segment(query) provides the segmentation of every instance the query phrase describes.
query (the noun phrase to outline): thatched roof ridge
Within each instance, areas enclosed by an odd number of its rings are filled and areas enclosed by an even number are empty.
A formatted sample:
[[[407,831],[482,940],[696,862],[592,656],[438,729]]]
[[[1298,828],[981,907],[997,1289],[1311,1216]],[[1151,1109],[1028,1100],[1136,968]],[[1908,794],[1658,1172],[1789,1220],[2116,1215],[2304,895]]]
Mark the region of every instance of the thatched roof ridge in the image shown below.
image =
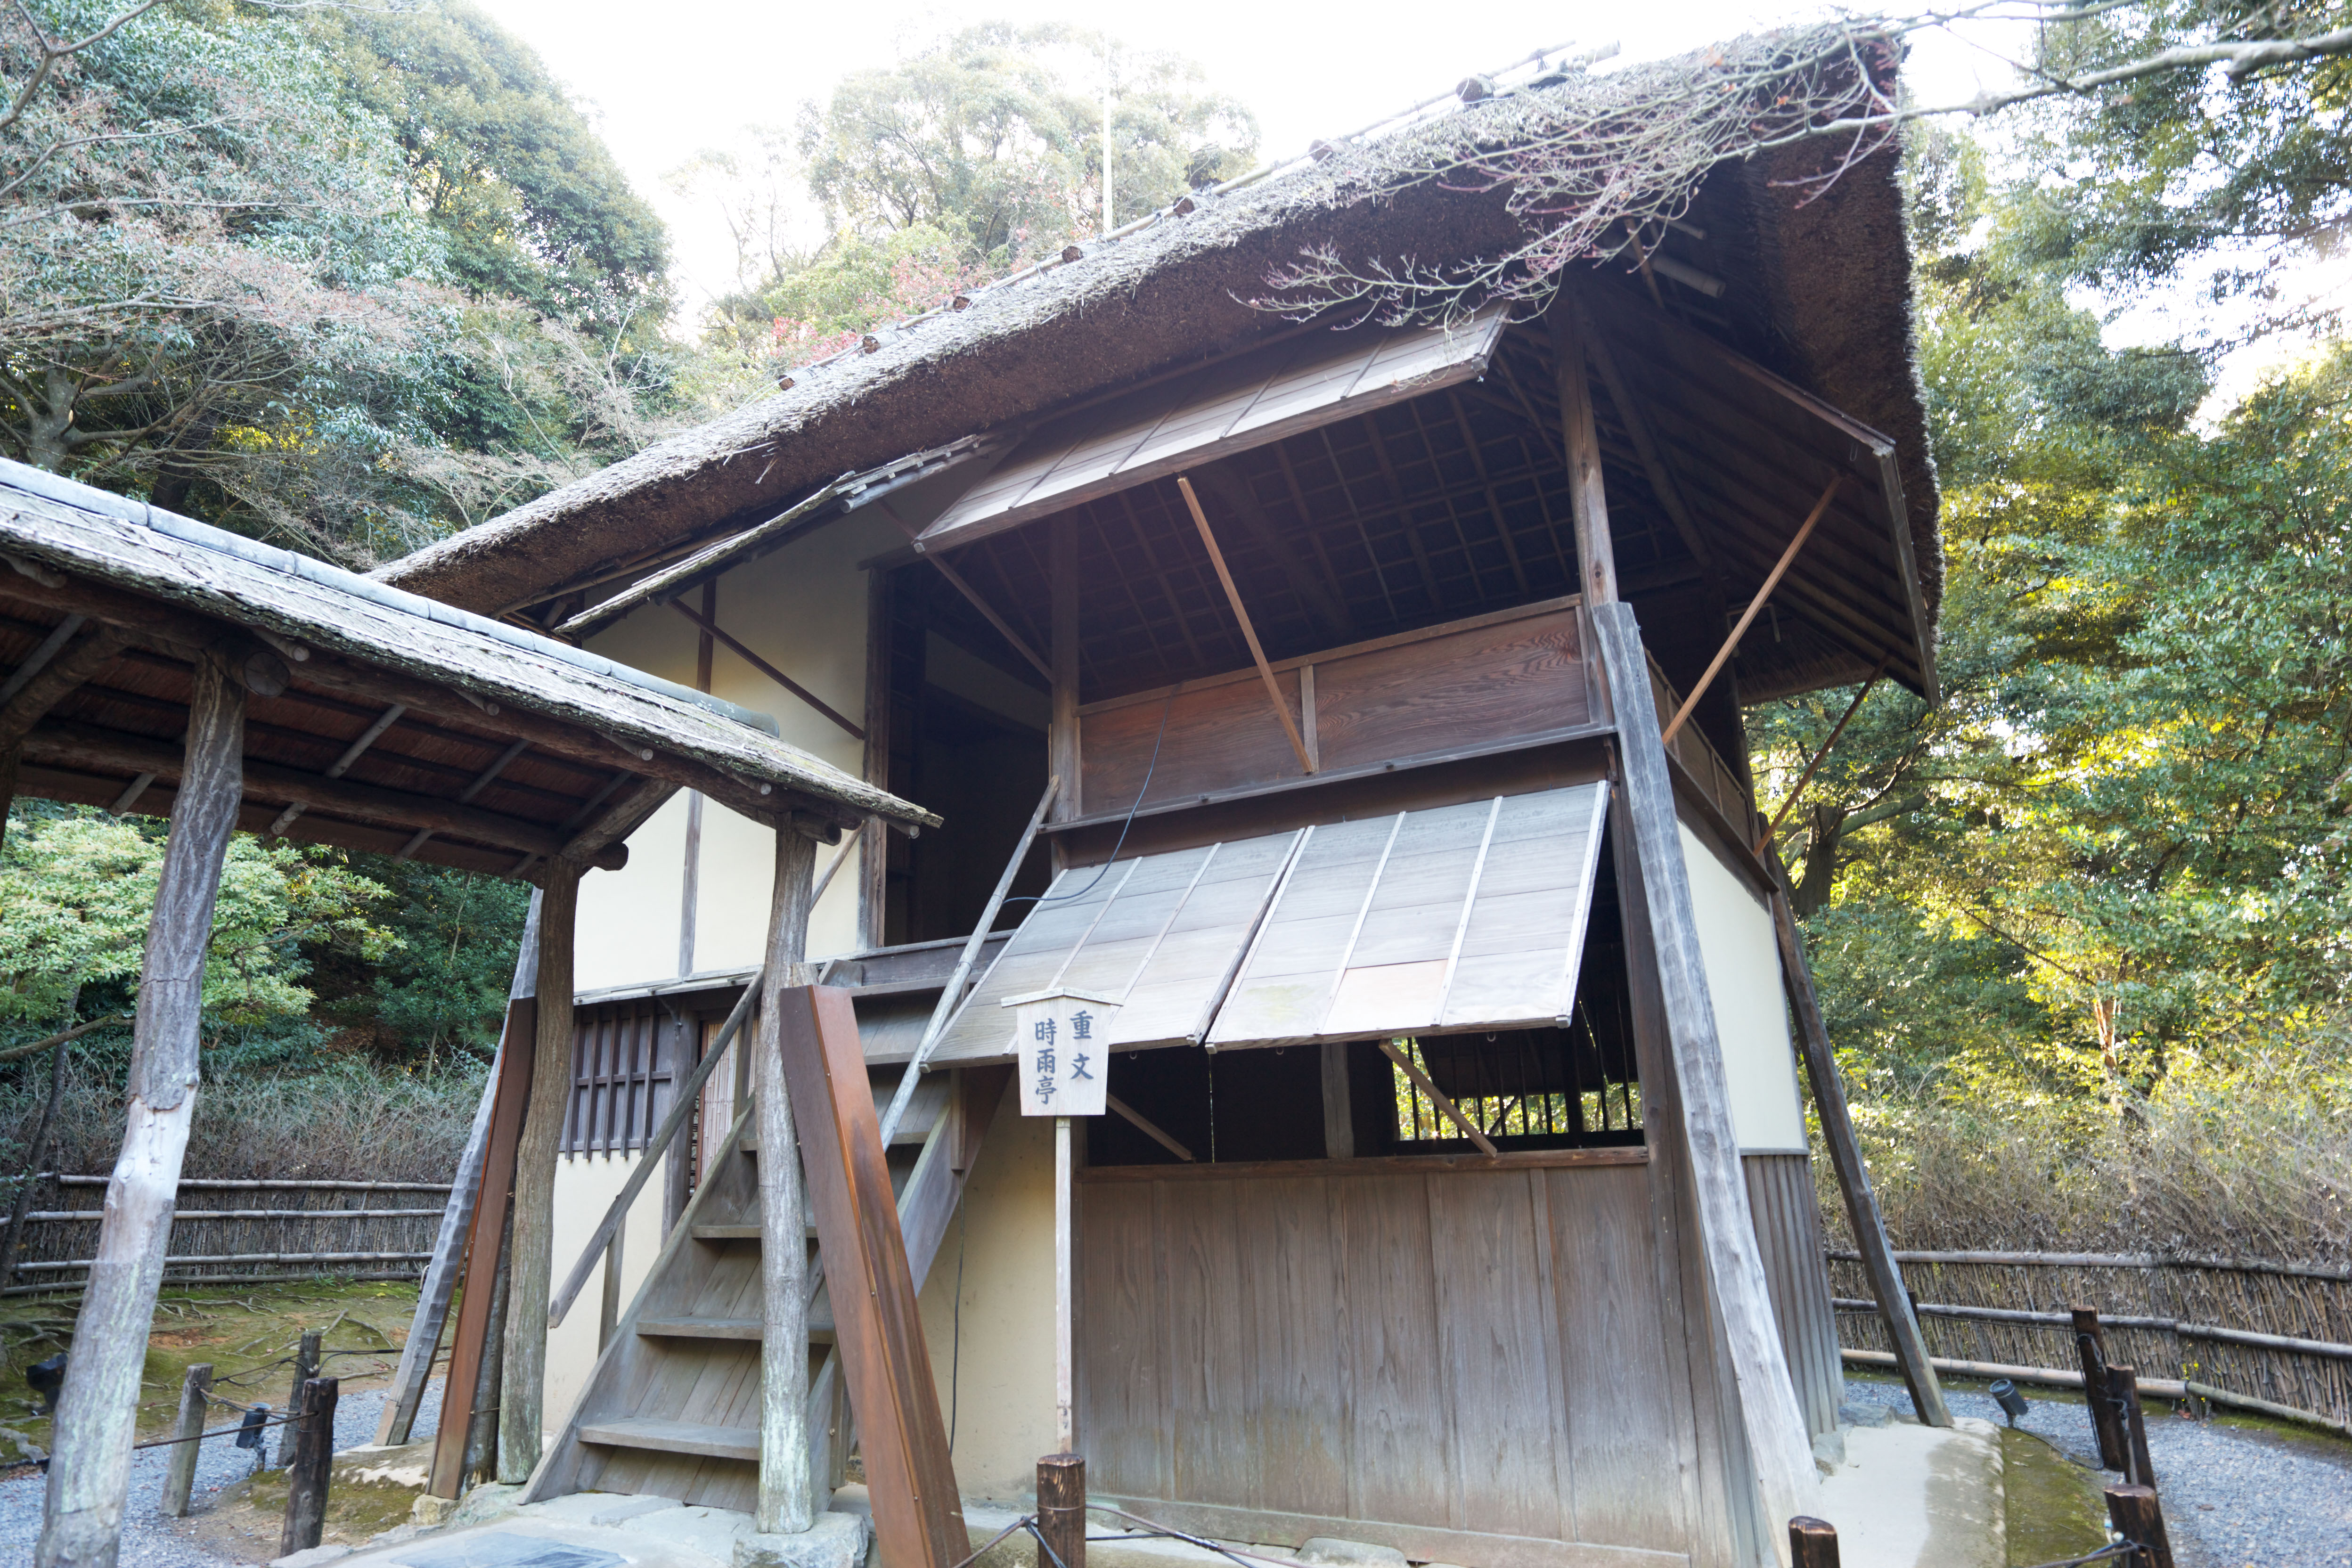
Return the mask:
[[[517,509],[380,569],[380,579],[491,614],[650,549],[758,522],[842,473],[1029,416],[1092,392],[1246,345],[1290,324],[1248,303],[1312,244],[1365,259],[1439,262],[1498,252],[1524,237],[1499,192],[1468,193],[1426,180],[1397,186],[1391,172],[1401,164],[1439,165],[1509,143],[1563,110],[1633,106],[1689,90],[1696,79],[1803,51],[1808,35],[1777,34],[1487,100],[1350,147],[1086,247],[1083,256],[970,294],[970,306],[877,331],[877,347],[795,372],[789,390],[664,441]],[[1800,210],[1795,194],[1748,177],[1743,185],[1769,262],[1802,249],[1802,266],[1768,265],[1769,320],[1748,352],[1828,396],[1836,382],[1853,411],[1898,440],[1930,614],[1940,591],[1935,486],[1909,347],[1908,264],[1892,150],[1861,162],[1822,203]],[[1825,272],[1814,264],[1860,245],[1893,251]]]
[[[677,754],[747,781],[900,824],[938,826],[939,817],[775,737],[772,720],[580,650],[207,525],[0,458],[0,552],[16,570],[36,575],[44,569],[88,579],[452,689],[477,699],[593,730],[613,739]]]

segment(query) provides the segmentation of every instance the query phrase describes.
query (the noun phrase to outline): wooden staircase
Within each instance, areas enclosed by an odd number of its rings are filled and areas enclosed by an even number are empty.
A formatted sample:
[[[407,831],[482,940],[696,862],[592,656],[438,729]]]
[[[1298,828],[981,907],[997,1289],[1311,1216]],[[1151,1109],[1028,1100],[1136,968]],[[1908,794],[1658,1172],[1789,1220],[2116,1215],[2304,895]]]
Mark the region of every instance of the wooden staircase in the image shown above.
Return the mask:
[[[761,1234],[756,1127],[748,1105],[706,1167],[706,1176],[601,1354],[582,1397],[528,1487],[528,1502],[588,1490],[669,1496],[684,1502],[749,1511],[757,1507],[762,1336]],[[1000,1067],[939,1072],[921,1082],[887,1156],[911,1277],[919,1292],[947,1229],[1011,1069]],[[807,1422],[813,1474],[824,1492],[838,1485],[855,1437],[814,1223],[803,1216],[815,1292],[808,1310],[811,1374]],[[895,1083],[886,1079],[875,1089],[885,1104]]]

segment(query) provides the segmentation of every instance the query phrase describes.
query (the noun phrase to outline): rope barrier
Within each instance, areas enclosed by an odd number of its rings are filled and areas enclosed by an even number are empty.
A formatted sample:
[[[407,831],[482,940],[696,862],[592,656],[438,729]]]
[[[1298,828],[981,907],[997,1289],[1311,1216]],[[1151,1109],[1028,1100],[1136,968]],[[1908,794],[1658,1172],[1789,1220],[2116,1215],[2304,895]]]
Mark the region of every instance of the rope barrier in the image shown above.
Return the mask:
[[[247,1430],[258,1431],[273,1426],[284,1425],[302,1419],[300,1415],[289,1415],[247,1426],[242,1424],[184,1436],[157,1439],[133,1445],[133,1451],[199,1441],[214,1436],[237,1434]]]

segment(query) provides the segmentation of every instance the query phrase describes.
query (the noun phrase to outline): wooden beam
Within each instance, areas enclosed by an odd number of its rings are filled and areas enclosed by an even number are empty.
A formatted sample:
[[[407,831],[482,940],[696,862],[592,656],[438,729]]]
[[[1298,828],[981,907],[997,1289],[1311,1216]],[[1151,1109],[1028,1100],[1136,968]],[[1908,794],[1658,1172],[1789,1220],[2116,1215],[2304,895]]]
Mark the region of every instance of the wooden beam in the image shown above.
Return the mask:
[[[529,1102],[515,1155],[512,1240],[498,1432],[498,1480],[509,1485],[526,1481],[541,1458],[555,1189],[560,1146],[572,1087],[574,951],[580,871],[565,858],[549,859],[542,882],[535,990],[540,1002],[530,1049],[535,1058]]]
[[[1448,1096],[1435,1085],[1420,1067],[1397,1049],[1393,1041],[1384,1038],[1377,1042],[1381,1049],[1432,1101],[1434,1106],[1464,1133],[1465,1137],[1487,1157],[1495,1157],[1498,1152],[1484,1131],[1475,1126]]]
[[[183,787],[174,802],[142,963],[128,1083],[126,1133],[107,1187],[100,1227],[55,1419],[46,1510],[36,1554],[40,1563],[63,1568],[111,1564],[117,1558],[147,1346],[200,1075],[198,1054],[205,969],[221,869],[239,805],[246,695],[223,655],[206,653],[194,669]],[[17,694],[24,700],[53,672],[77,659],[69,651]]]
[[[115,658],[122,649],[123,642],[110,627],[99,627],[78,638],[24,682],[0,710],[0,752],[14,749],[55,706]]]
[[[510,981],[509,1026],[503,1029],[451,1189],[402,1355],[383,1400],[375,1441],[380,1447],[406,1445],[432,1372],[457,1288],[465,1271],[467,1255],[488,1168],[499,1093],[514,1033],[512,1007],[535,996],[539,917],[542,897],[533,890]]]
[[[1619,728],[1622,794],[1638,892],[1655,951],[1654,979],[1682,1108],[1681,1127],[1699,1235],[1699,1258],[1727,1353],[1768,1529],[1793,1516],[1819,1513],[1819,1479],[1804,1420],[1780,1339],[1748,1204],[1668,769],[1638,626],[1630,605],[1593,605],[1591,622]]]
[[[758,1170],[763,1324],[757,1529],[763,1533],[798,1534],[811,1529],[822,1506],[811,1466],[806,1415],[808,1403],[806,1196],[800,1151],[807,1152],[795,1110],[815,1113],[801,1085],[787,1086],[779,1034],[786,1014],[807,987],[806,939],[813,898],[814,841],[786,826],[776,834],[771,910],[752,1064],[755,1120],[760,1134]]]
[[[1632,442],[1639,464],[1683,542],[1709,579],[1719,575],[1719,565],[1703,531],[1698,527],[1645,413],[1619,370],[1606,336],[1594,329],[1583,297],[1570,293],[1568,301],[1577,332]]]
[[[571,841],[554,828],[468,805],[300,771],[253,760],[245,764],[248,796],[262,802],[304,802],[324,813],[403,828],[451,833],[460,838],[539,855],[560,854]],[[184,764],[181,750],[163,742],[70,721],[49,721],[24,738],[22,752],[26,760],[49,766],[178,779]]]
[[[858,1421],[878,1551],[891,1568],[951,1568],[967,1558],[970,1548],[922,1325],[849,990],[803,986],[776,997],[782,1073],[796,1105],[811,1205],[831,1279],[836,1340]]]
[[[909,538],[919,558],[929,562],[978,611],[1008,643],[1050,683],[1054,679],[1053,666],[1045,658],[1040,657],[978,591],[939,553],[925,549],[919,542],[920,530],[906,521],[887,497],[882,497],[874,503]]]
[[[1581,589],[1589,604],[1596,605],[1618,601],[1618,589],[1601,454],[1586,365],[1587,351],[1570,292],[1563,289],[1545,313],[1553,348],[1564,445],[1569,459],[1571,505]]]
[[[531,1093],[536,1058],[537,1005],[534,994],[510,996],[500,1042],[493,1115],[465,1252],[464,1290],[445,1386],[445,1415],[439,1422],[427,1486],[430,1494],[449,1500],[459,1496],[467,1471],[485,1457],[469,1454],[469,1436],[484,1417],[480,1397],[486,1367],[503,1357],[502,1308],[507,1292],[499,1288],[502,1278],[510,1278],[511,1200],[517,1150]],[[536,991],[536,946],[543,893],[534,893],[525,939]],[[523,962],[519,958],[516,986],[524,984]]]
[[[1122,1118],[1184,1163],[1195,1163],[1195,1157],[1191,1150],[1148,1119],[1116,1097],[1106,1093],[1106,1103],[1110,1110]]]
[[[68,615],[49,631],[28,655],[0,685],[0,707],[8,703],[26,683],[48,665],[86,623],[87,617],[76,614]]]
[[[1784,986],[1797,1023],[1801,1051],[1827,1145],[1853,1229],[1916,1414],[1926,1426],[1950,1426],[1952,1421],[1888,1237],[1853,1126],[1819,1005],[1808,961],[1785,889],[1769,895],[1780,950]]]
[[[686,605],[682,600],[670,600],[671,608],[701,628],[705,636],[723,644],[762,674],[807,704],[859,741],[866,739],[865,730],[783,673],[722,628],[716,621]]]
[[[616,791],[616,795],[574,831],[558,857],[581,871],[602,865],[609,853],[619,849],[625,859],[625,839],[656,813],[676,793],[677,785],[652,779],[638,779]]]
[[[1729,658],[1820,521],[1844,482],[1841,477],[1832,480],[1790,542],[1716,655],[1664,732],[1663,742],[1670,744]]]
[[[1065,515],[1053,521],[1050,542],[1052,695],[1047,771],[1068,784],[1056,801],[1052,813],[1054,820],[1066,820],[1081,815],[1080,728],[1079,710],[1081,694],[1080,609],[1081,595],[1075,519]],[[1057,873],[1063,868],[1057,853],[1054,869]]]
[[[1243,601],[1189,479],[1180,475],[1177,482],[1193,519],[1210,559],[1238,623],[1275,711],[1304,772],[1310,774],[1316,772],[1314,761],[1276,682]]]

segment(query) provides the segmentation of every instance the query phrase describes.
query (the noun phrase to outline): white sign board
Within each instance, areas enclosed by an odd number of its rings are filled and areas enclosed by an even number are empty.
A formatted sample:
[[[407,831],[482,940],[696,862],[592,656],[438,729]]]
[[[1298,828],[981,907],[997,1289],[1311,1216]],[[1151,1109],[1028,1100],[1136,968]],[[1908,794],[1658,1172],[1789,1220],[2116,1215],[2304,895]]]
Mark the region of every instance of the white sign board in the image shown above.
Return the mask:
[[[1118,1006],[1087,995],[1055,993],[1008,1000],[1016,1012],[1014,1047],[1018,1058],[1021,1109],[1024,1115],[1053,1117],[1094,1116],[1104,1114],[1108,1058],[1100,1046]]]

